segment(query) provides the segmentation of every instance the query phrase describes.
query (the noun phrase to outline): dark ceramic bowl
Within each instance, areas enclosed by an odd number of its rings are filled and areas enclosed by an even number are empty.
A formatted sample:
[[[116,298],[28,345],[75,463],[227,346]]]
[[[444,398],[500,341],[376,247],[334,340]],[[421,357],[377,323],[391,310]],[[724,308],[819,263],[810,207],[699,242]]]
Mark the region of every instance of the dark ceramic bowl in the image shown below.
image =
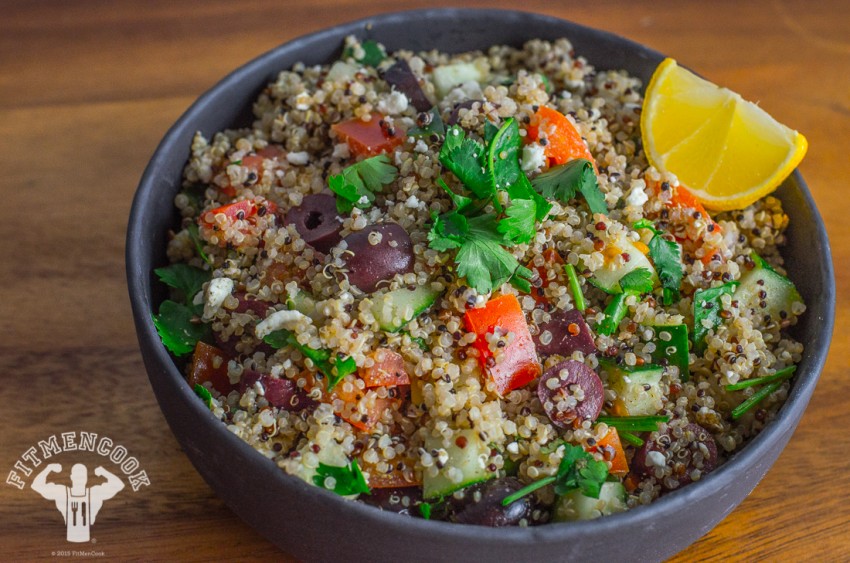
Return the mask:
[[[322,561],[440,560],[521,561],[568,560],[660,560],[678,552],[705,534],[745,498],[773,464],[794,431],[806,407],[824,363],[832,332],[835,292],[830,250],[824,226],[802,177],[796,171],[777,192],[791,218],[785,255],[790,275],[809,306],[795,332],[806,348],[789,397],[775,421],[724,465],[699,482],[668,495],[645,507],[593,521],[525,528],[494,529],[407,518],[345,500],[284,473],[225,428],[195,396],[157,336],[151,317],[165,294],[151,272],[165,263],[166,232],[179,223],[172,200],[179,189],[193,134],[199,130],[208,135],[225,128],[250,124],[252,100],[277,73],[300,61],[309,64],[329,63],[338,57],[344,37],[351,34],[380,41],[389,49],[464,51],[499,44],[520,45],[530,38],[554,39],[567,36],[579,54],[601,69],[625,69],[646,83],[663,55],[622,38],[551,17],[510,11],[442,9],[382,15],[321,31],[289,42],[239,68],[206,93],[171,127],[148,165],[135,197],[128,228],[126,261],[129,289],[138,336],[149,378],[167,421],[198,472],[235,513],[273,542],[299,559]]]

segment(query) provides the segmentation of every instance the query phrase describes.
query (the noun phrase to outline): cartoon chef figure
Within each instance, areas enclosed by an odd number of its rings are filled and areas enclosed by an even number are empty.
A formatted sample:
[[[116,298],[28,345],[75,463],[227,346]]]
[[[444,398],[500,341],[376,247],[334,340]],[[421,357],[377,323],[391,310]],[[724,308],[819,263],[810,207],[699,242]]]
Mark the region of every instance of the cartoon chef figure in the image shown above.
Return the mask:
[[[94,475],[107,479],[103,483],[87,488],[87,469],[85,465],[77,463],[71,469],[71,487],[47,482],[48,474],[61,472],[62,468],[60,464],[52,463],[40,472],[33,481],[31,487],[46,499],[54,501],[57,508],[64,517],[67,531],[67,541],[78,543],[90,541],[90,528],[105,501],[115,496],[125,486],[120,478],[100,466],[94,470]]]

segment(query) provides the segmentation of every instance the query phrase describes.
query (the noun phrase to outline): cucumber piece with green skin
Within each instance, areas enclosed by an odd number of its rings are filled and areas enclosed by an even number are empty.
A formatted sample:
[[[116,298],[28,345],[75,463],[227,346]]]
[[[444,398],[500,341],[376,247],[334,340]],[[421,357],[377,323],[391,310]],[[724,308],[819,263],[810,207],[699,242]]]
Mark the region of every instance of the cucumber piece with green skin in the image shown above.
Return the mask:
[[[609,481],[602,484],[598,500],[584,495],[579,489],[573,490],[557,499],[553,516],[553,521],[559,522],[589,520],[620,512],[624,512],[627,508],[626,501],[627,497],[625,487],[619,482],[613,482]]]
[[[653,284],[658,285],[658,276],[651,262],[624,234],[609,242],[607,246],[616,246],[620,251],[617,256],[606,260],[602,268],[596,270],[588,281],[596,287],[610,294],[623,293],[618,281],[628,273],[639,268],[645,268],[651,273]],[[625,253],[629,255],[629,261],[624,261],[619,256]]]
[[[687,325],[680,324],[678,325],[652,325],[645,327],[653,331],[654,335],[652,341],[655,346],[655,350],[651,355],[653,363],[661,363],[664,359],[671,365],[678,366],[681,380],[686,382],[689,378],[689,359],[688,330]]]
[[[792,282],[786,277],[775,271],[769,264],[756,254],[752,252],[751,257],[756,265],[754,269],[747,272],[741,277],[740,282],[733,295],[733,299],[739,301],[739,306],[742,311],[754,310],[757,315],[769,315],[773,319],[781,319],[783,311],[786,317],[791,315],[793,303],[798,302],[803,303],[803,299]]]
[[[320,303],[309,293],[300,289],[298,292],[288,298],[286,303],[288,309],[297,311],[309,317],[315,322],[319,323],[325,319],[325,315],[321,311]]]
[[[609,361],[600,361],[600,367],[608,376],[607,387],[616,392],[619,401],[630,416],[649,416],[656,415],[663,407],[663,395],[660,383],[664,368],[657,365],[648,365],[632,368],[617,365]]]
[[[475,431],[470,429],[456,431],[448,447],[444,446],[442,437],[428,437],[425,441],[424,447],[429,452],[445,449],[447,458],[443,466],[436,475],[431,475],[430,468],[425,470],[423,476],[423,498],[428,499],[434,499],[444,497],[462,488],[491,479],[496,475],[489,471],[487,467],[490,451],[489,446],[483,442]],[[436,465],[439,456],[434,456]]]
[[[484,76],[479,67],[473,63],[465,62],[451,64],[438,66],[433,71],[432,77],[436,91],[440,98],[445,97],[454,87],[467,82],[481,82]]]
[[[442,292],[434,290],[429,286],[419,286],[412,290],[406,288],[402,288],[379,295],[373,301],[371,310],[377,321],[380,328],[387,332],[396,332],[403,328],[408,322],[432,306]]]

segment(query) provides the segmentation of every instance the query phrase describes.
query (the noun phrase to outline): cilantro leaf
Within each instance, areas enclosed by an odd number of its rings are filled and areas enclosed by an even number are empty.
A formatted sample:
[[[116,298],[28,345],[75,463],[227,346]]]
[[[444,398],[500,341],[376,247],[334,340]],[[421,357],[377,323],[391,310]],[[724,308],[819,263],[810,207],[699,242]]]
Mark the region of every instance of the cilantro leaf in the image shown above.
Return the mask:
[[[153,322],[162,341],[168,350],[176,356],[183,356],[193,351],[198,341],[206,340],[212,336],[208,325],[200,322],[196,314],[188,307],[170,300],[166,300],[160,305],[159,314],[153,316]]]
[[[204,251],[203,248],[203,242],[200,236],[198,224],[192,222],[187,228],[188,234],[193,243],[200,258],[209,265],[212,265],[212,261]]]
[[[681,258],[681,247],[678,243],[664,239],[661,235],[656,234],[649,242],[649,255],[656,269],[663,288],[663,304],[669,307],[678,296],[684,273]]]
[[[442,178],[439,178],[437,182],[449,196],[455,207],[455,211],[459,212],[465,209],[472,203],[472,199],[455,193],[450,189]]]
[[[722,307],[721,300],[722,296],[727,294],[732,295],[740,282],[733,281],[710,289],[699,289],[694,293],[693,300],[694,329],[693,338],[695,351],[700,354],[704,352],[706,345],[705,339],[710,330],[715,330],[722,322],[720,315]],[[707,322],[711,326],[705,326]]]
[[[487,119],[484,126],[484,140],[488,147],[500,129]]]
[[[633,292],[636,294],[643,294],[651,292],[653,288],[652,272],[645,268],[637,268],[623,276],[619,281],[619,285],[623,292]]]
[[[519,162],[519,152],[522,146],[522,141],[516,121],[510,117],[501,127],[490,142],[488,150],[488,160],[490,175],[494,193],[500,189],[506,190],[517,182],[519,176],[523,174]]]
[[[505,210],[506,217],[499,222],[497,228],[498,232],[502,233],[507,240],[518,244],[529,243],[534,237],[536,233],[536,204],[534,200],[528,199],[518,199],[511,202],[510,206]]]
[[[329,392],[347,375],[356,371],[357,367],[354,359],[338,353],[335,358],[332,351],[325,349],[316,349],[300,344],[293,332],[284,329],[272,332],[264,337],[264,342],[274,348],[278,349],[288,345],[293,347],[300,351],[305,357],[310,359],[318,370],[328,378],[327,391]]]
[[[522,285],[522,278],[529,280],[532,275],[530,271],[520,265],[514,256],[501,246],[505,241],[499,232],[495,218],[491,213],[468,219],[468,231],[455,258],[458,267],[458,275],[466,278],[468,283],[480,293],[487,293],[513,278]]]
[[[358,465],[356,459],[353,459],[349,466],[337,467],[339,466],[331,466],[320,463],[317,469],[317,473],[313,478],[314,484],[318,486],[332,491],[337,494],[344,496],[356,494],[372,494],[363,474]],[[327,482],[330,477],[334,482],[332,487],[328,487]]]
[[[193,299],[201,290],[204,284],[211,279],[211,273],[207,271],[182,263],[177,263],[166,267],[154,269],[154,271],[161,281],[167,285],[179,291],[186,304],[191,307]]]
[[[441,136],[445,135],[445,125],[440,114],[439,109],[435,106],[430,109],[428,113],[431,118],[425,126],[414,126],[407,131],[407,135],[417,138],[425,137],[426,138],[436,135]]]
[[[212,402],[213,398],[209,390],[204,386],[200,384],[195,384],[194,389],[195,394],[204,401],[208,408],[212,408]]]
[[[534,178],[531,182],[534,188],[544,197],[548,199],[554,199],[566,203],[575,198],[577,193],[581,193],[587,202],[592,213],[601,213],[607,215],[608,211],[604,196],[599,189],[596,175],[591,162],[585,159],[576,159],[561,165],[555,166]]]
[[[635,230],[644,229],[648,229],[652,231],[656,235],[663,233],[655,228],[654,224],[648,219],[641,219],[633,224],[632,227]]]
[[[347,47],[343,53],[343,58],[351,58],[367,66],[376,67],[386,58],[386,54],[382,45],[373,40],[365,40],[360,45],[364,53],[361,58],[355,58],[353,47]]]
[[[421,516],[426,520],[431,520],[432,507],[430,503],[426,502],[419,503],[419,509]]]
[[[374,202],[376,193],[382,191],[384,185],[392,183],[398,177],[398,169],[391,162],[388,156],[382,154],[364,160],[347,167],[339,175],[331,175],[328,179],[328,186],[337,196],[337,208],[340,213],[349,213],[355,206],[367,210]]]
[[[468,223],[466,217],[454,211],[439,216],[435,213],[431,214],[434,221],[431,229],[428,234],[428,238],[430,247],[439,251],[446,251],[455,248],[461,247],[469,232]]]
[[[508,194],[512,200],[523,199],[529,199],[535,201],[536,215],[536,221],[542,221],[545,219],[553,205],[545,198],[538,194],[534,189],[530,180],[521,172],[516,182],[508,188]]]
[[[565,451],[557,472],[554,486],[556,494],[563,495],[579,488],[582,495],[598,499],[603,484],[608,476],[608,470],[605,462],[595,460],[592,455],[588,453],[580,446],[565,443]]]
[[[486,165],[487,152],[482,144],[466,137],[465,131],[457,124],[448,129],[445,141],[442,146],[439,157],[440,162],[448,169],[479,199],[488,199],[494,196],[495,192]]]

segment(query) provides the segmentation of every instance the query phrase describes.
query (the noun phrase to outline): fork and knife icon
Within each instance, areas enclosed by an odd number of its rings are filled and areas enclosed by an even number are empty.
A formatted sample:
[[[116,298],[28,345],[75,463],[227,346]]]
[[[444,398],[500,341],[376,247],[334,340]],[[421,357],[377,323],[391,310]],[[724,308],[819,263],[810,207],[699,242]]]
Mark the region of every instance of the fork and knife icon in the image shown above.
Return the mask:
[[[77,526],[77,513],[80,508],[82,524],[84,527],[86,524],[86,502],[72,501],[71,504],[72,518],[73,526]]]

